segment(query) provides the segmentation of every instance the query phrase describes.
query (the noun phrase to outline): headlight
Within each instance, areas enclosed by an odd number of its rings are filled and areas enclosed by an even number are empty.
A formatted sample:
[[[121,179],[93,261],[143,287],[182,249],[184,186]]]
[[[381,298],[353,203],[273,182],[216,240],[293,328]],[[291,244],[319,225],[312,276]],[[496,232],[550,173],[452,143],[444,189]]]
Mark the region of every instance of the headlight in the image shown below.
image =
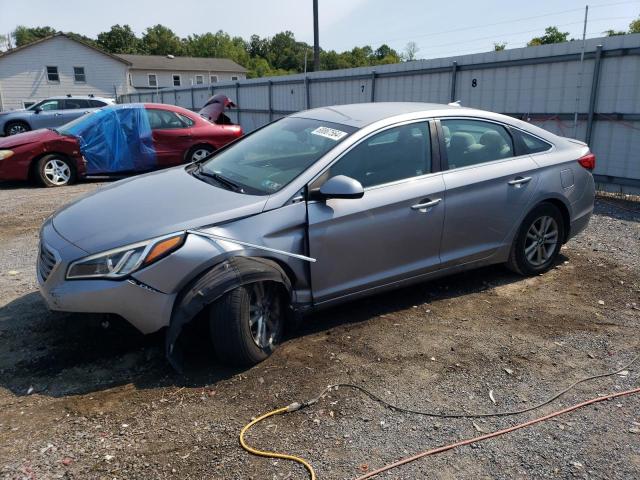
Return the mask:
[[[72,263],[68,269],[66,279],[104,278],[109,279],[120,279],[141,268],[145,267],[162,258],[181,247],[184,242],[185,234],[179,233],[150,240],[89,256]]]
[[[0,160],[8,159],[9,158],[14,155],[14,152],[10,150],[0,150]]]

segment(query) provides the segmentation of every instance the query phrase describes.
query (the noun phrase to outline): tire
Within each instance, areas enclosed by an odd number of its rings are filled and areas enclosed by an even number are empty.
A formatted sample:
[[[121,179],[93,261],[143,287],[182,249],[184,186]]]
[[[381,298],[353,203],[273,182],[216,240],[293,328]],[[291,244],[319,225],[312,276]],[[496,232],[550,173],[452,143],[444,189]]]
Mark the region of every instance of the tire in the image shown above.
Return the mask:
[[[207,145],[199,145],[191,148],[185,157],[187,162],[190,163],[201,160],[205,158],[216,150],[214,147]]]
[[[26,122],[20,121],[10,121],[5,125],[4,132],[6,136],[9,136],[26,132],[31,130],[30,126]]]
[[[209,312],[209,321],[210,333],[217,356],[222,363],[233,366],[249,366],[254,365],[264,360],[272,354],[281,338],[285,321],[284,299],[279,285],[274,282],[259,282],[239,287],[229,292],[211,305]]]
[[[542,203],[534,208],[524,219],[514,240],[507,265],[514,272],[527,276],[540,274],[549,270],[553,265],[560,251],[563,242],[565,227],[562,214],[557,207],[549,203]]]
[[[37,177],[42,185],[46,187],[58,187],[73,184],[76,179],[76,173],[75,168],[67,157],[59,154],[49,154],[39,159],[36,168]]]

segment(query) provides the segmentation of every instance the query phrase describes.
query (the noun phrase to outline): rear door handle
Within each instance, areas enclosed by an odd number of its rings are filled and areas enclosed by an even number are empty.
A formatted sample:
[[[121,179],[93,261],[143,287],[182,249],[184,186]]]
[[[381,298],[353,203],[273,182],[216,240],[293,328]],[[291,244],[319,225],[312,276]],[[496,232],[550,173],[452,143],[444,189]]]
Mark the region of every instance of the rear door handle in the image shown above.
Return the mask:
[[[525,184],[531,181],[532,177],[517,177],[517,178],[508,182],[509,185],[513,186],[517,186]]]
[[[440,198],[432,200],[430,200],[426,201],[426,202],[413,205],[410,207],[412,210],[423,210],[435,206],[441,202],[443,200]]]

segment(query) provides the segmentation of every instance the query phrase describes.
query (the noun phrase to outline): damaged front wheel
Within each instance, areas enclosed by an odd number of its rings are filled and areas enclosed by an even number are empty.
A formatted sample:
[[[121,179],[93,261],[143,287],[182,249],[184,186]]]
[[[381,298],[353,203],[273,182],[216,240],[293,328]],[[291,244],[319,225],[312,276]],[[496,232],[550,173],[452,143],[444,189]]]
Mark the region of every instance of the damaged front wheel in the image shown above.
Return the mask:
[[[271,354],[281,339],[284,323],[283,295],[280,286],[275,282],[264,281],[241,286],[225,294],[210,307],[209,318],[210,331],[213,343],[220,360],[224,363],[237,366],[248,366],[261,362]]]

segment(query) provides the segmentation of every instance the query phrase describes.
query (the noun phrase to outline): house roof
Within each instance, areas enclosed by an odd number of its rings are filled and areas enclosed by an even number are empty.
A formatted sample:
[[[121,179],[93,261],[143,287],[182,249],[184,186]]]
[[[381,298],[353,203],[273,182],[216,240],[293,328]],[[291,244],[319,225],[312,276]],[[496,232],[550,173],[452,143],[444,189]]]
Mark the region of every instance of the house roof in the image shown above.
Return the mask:
[[[125,59],[105,51],[66,33],[62,32],[57,32],[55,34],[42,38],[30,43],[0,53],[0,59],[7,56],[52,39],[56,37],[64,37],[104,55],[112,58],[117,61],[130,65],[132,64]]]
[[[173,58],[167,56],[153,55],[119,54],[118,56],[131,64],[132,69],[154,70],[187,71],[220,72],[247,73],[246,69],[232,60],[225,58],[191,57],[185,57],[177,56]]]

